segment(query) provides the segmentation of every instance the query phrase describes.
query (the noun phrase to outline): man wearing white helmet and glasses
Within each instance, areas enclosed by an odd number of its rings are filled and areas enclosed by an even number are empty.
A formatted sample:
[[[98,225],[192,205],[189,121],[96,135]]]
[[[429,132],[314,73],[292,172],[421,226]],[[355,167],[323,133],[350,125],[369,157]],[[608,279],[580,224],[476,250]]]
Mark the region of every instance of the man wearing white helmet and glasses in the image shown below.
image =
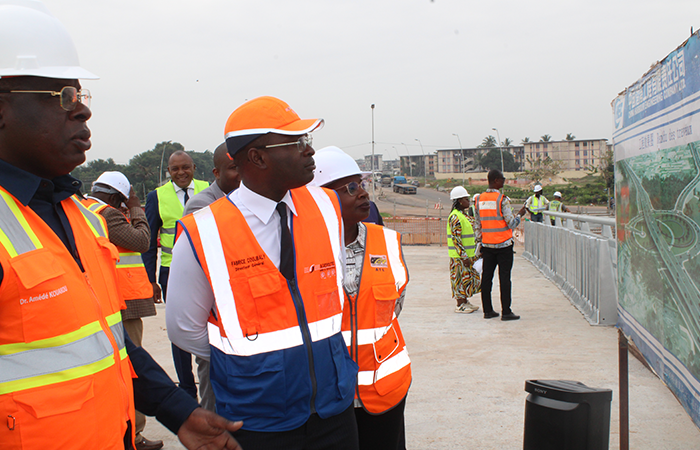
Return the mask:
[[[124,331],[121,318],[122,299],[118,296],[117,249],[108,240],[104,219],[86,208],[77,194],[82,184],[68,174],[85,160],[85,153],[90,147],[90,131],[86,124],[92,113],[86,104],[90,94],[80,88],[79,78],[98,78],[80,67],[73,42],[62,24],[38,1],[27,0],[15,2],[1,0],[0,9],[0,119],[0,412],[8,421],[0,430],[2,449],[132,449],[134,445],[134,396],[137,409],[154,416],[179,437],[187,448],[240,448],[227,431],[235,431],[242,424],[230,422],[204,409],[177,388],[146,351],[134,345]]]
[[[316,168],[312,185],[325,187],[336,192],[341,204],[345,234],[344,238],[346,262],[344,284],[344,304],[342,320],[343,337],[352,357],[360,365],[354,403],[361,450],[402,450],[406,449],[405,438],[404,413],[407,394],[412,380],[410,362],[398,320],[403,305],[409,272],[404,264],[399,233],[378,225],[361,223],[369,216],[370,202],[363,179],[371,173],[361,171],[353,158],[337,147],[326,147],[315,154]]]

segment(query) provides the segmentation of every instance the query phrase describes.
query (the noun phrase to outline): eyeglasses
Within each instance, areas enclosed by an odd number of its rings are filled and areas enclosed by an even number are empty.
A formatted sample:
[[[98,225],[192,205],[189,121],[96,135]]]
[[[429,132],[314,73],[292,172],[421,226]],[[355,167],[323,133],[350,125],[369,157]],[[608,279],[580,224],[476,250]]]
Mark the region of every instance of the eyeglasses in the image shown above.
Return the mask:
[[[42,94],[49,94],[52,96],[59,96],[61,108],[67,111],[72,111],[76,109],[78,103],[81,103],[85,105],[89,108],[91,95],[88,89],[81,89],[79,91],[76,87],[70,86],[65,86],[59,91],[22,90],[0,90],[0,93],[19,93]]]
[[[350,182],[347,184],[334,189],[336,191],[345,188],[350,196],[356,196],[359,192],[361,188],[366,190],[367,183],[363,180],[362,182],[358,183],[354,181]]]
[[[286,146],[296,145],[299,152],[304,152],[308,146],[312,146],[312,136],[309,134],[302,136],[299,140],[292,142],[283,143],[264,146],[261,148],[272,148]]]

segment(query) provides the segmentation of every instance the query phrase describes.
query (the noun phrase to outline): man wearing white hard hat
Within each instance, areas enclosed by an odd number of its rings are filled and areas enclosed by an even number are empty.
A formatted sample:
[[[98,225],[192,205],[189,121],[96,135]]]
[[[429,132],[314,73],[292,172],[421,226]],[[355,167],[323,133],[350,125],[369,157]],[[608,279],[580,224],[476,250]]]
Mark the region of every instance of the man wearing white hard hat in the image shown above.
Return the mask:
[[[533,190],[533,195],[528,198],[524,206],[530,213],[530,221],[544,223],[542,211],[546,210],[549,202],[542,194],[542,185],[536,184]]]
[[[153,296],[152,286],[140,255],[149,249],[150,229],[139,199],[126,176],[119,171],[107,171],[100,175],[94,183],[85,204],[90,210],[103,216],[105,220],[110,240],[117,248],[119,255],[117,266],[118,280],[121,296],[127,306],[122,312],[122,320],[125,330],[136,345],[141,346],[143,338],[143,324],[142,317],[156,316],[155,302],[161,302]],[[162,440],[149,440],[142,435],[146,422],[145,415],[136,410],[135,423],[135,440],[136,450],[156,450],[163,447]],[[122,212],[122,204],[127,209],[128,217]]]
[[[403,306],[408,275],[401,248],[400,235],[396,232],[378,225],[363,223],[370,211],[369,196],[364,187],[364,180],[371,172],[362,172],[353,158],[337,147],[327,147],[315,153],[316,170],[311,185],[325,187],[334,191],[340,200],[345,234],[344,238],[346,262],[344,284],[344,304],[342,322],[342,330],[350,355],[360,365],[354,403],[361,450],[405,449],[404,411],[407,394],[412,380],[410,362],[398,319]],[[376,358],[376,351],[382,352],[380,357]]]
[[[550,201],[548,205],[548,211],[565,212],[570,212],[569,208],[564,205],[562,201],[562,196],[561,192],[557,191],[554,194],[554,200]],[[552,226],[556,226],[556,221],[554,216],[550,216]]]
[[[73,42],[62,24],[38,1],[25,0],[18,2],[0,0],[0,113],[0,276],[0,412],[7,422],[0,429],[0,440],[3,450],[36,450],[52,448],[121,450],[134,448],[134,406],[157,419],[178,436],[187,448],[240,448],[228,432],[241,426],[205,410],[177,388],[147,352],[133,343],[122,326],[121,310],[124,304],[118,293],[117,250],[108,240],[104,219],[88,209],[77,195],[82,184],[68,174],[85,160],[85,153],[90,147],[90,131],[86,123],[92,114],[88,106],[89,93],[80,86],[79,78],[96,79],[94,75],[80,67]]]
[[[475,236],[473,228],[473,217],[468,217],[467,212],[470,207],[470,195],[463,186],[457,186],[450,192],[450,198],[453,202],[451,211],[448,217],[447,234],[448,253],[450,258],[450,279],[453,299],[457,302],[454,312],[470,314],[479,309],[479,307],[469,302],[468,298],[480,291],[480,277],[473,264],[477,261]]]

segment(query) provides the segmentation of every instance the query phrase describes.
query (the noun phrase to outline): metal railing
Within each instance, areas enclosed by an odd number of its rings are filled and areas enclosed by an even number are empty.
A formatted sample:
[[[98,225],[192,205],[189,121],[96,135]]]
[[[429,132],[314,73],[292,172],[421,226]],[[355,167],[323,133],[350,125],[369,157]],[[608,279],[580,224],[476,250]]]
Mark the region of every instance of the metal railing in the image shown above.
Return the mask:
[[[545,223],[526,222],[524,227],[525,243],[524,257],[533,263],[543,274],[557,285],[592,325],[615,325],[617,321],[617,282],[616,241],[614,237],[615,218],[581,215],[545,211]],[[556,226],[551,226],[548,215],[555,218]]]

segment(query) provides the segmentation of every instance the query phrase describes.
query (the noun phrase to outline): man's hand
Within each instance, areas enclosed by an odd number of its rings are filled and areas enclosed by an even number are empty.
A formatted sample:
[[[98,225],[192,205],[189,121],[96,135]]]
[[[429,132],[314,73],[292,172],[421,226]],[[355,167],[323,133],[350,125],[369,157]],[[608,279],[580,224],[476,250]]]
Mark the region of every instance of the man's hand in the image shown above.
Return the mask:
[[[232,422],[214,413],[203,408],[199,407],[192,412],[192,413],[179,429],[177,434],[179,439],[186,448],[190,450],[213,450],[217,449],[238,450],[242,450],[242,448],[229,432],[233,432],[237,430],[242,426],[243,422]]]
[[[152,282],[153,294],[153,299],[154,303],[159,304],[157,303],[162,303],[162,293],[161,288],[157,282]]]
[[[132,186],[130,190],[130,195],[125,203],[128,208],[140,208],[141,204],[139,199],[134,190]]]

